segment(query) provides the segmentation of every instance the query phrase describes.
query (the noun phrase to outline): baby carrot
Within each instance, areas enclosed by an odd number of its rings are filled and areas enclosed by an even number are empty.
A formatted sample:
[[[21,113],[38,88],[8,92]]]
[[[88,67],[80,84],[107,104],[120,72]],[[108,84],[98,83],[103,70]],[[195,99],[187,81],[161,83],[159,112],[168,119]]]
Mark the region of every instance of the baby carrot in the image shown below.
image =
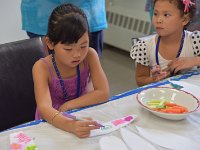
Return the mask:
[[[178,105],[172,102],[165,102],[165,106],[172,107],[172,106],[176,106]]]
[[[176,110],[176,108],[180,109],[182,113],[187,112],[188,112],[188,109],[187,108],[183,106],[177,105],[178,106],[173,106],[173,108],[175,108]]]
[[[181,113],[181,109],[175,108],[169,108],[165,109],[167,113]]]

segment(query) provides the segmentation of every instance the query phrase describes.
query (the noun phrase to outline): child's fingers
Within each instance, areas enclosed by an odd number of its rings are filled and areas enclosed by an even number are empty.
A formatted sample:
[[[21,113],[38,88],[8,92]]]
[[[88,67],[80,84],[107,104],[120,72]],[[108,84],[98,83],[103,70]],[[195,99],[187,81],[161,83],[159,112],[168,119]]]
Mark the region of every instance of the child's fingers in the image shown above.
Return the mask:
[[[78,137],[83,138],[89,137],[90,133],[90,131],[86,132],[81,132],[79,131],[75,133]]]
[[[185,64],[182,63],[181,59],[179,59],[181,60],[177,59],[175,60],[174,60],[168,64],[169,71],[170,71],[172,75],[176,74],[185,67]]]
[[[85,129],[91,130],[100,128],[98,127],[96,121],[77,121],[77,123],[78,123],[80,127],[85,127]]]
[[[90,121],[94,120],[90,117],[83,117],[83,119]]]
[[[90,131],[95,129],[99,129],[99,127],[95,126],[91,125],[93,126],[90,126],[80,127],[78,131],[81,132],[90,132]]]
[[[168,75],[169,74],[165,71],[163,72],[162,70],[160,73],[155,75],[154,78],[155,76],[157,82],[158,81],[165,79]]]
[[[160,74],[160,70],[152,70],[150,71],[153,76],[156,76]]]
[[[85,138],[89,137],[90,133],[85,133],[87,134],[83,134],[82,133],[81,138]]]
[[[170,71],[166,71],[166,75],[165,78],[168,77],[170,77],[171,73]]]
[[[168,64],[168,66],[172,65],[173,61],[170,61]]]
[[[91,125],[95,126],[96,125],[96,121],[83,121],[86,123],[83,123],[87,125],[85,126],[93,126]]]
[[[151,71],[152,74],[157,73],[159,73],[161,70],[159,66],[156,66],[152,68]]]

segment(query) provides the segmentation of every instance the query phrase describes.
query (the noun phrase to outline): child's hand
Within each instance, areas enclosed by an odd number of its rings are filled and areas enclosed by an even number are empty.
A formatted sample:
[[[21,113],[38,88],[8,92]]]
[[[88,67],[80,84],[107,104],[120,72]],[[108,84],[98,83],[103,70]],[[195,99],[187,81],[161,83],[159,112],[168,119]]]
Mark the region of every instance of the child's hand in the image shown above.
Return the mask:
[[[181,57],[177,58],[171,61],[168,65],[168,69],[171,73],[175,74],[179,71],[183,69],[185,69],[193,67],[194,65],[195,60],[194,60],[195,58],[184,57]]]
[[[73,125],[72,126],[72,133],[73,133],[77,136],[81,138],[84,138],[89,137],[90,133],[91,130],[95,129],[99,129],[98,125],[97,127],[97,123],[96,121],[92,121],[88,120],[89,121],[74,121]]]
[[[157,66],[152,67],[150,71],[151,71],[152,77],[155,83],[156,82],[166,78],[167,77],[169,73],[166,71],[162,71],[159,65],[155,65]]]

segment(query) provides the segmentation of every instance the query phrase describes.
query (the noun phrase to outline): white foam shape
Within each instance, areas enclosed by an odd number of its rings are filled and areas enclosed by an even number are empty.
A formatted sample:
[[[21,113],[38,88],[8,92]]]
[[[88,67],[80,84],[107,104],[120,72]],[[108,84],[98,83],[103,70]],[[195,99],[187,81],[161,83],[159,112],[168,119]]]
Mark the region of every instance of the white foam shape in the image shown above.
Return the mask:
[[[131,150],[156,150],[156,148],[151,144],[145,140],[144,139],[133,132],[132,132],[129,130],[125,128],[121,128],[120,131],[122,137],[124,141],[128,146]]]
[[[130,115],[117,119],[104,123],[100,123],[105,127],[100,127],[100,129],[91,130],[90,137],[92,137],[106,134],[110,133],[119,129],[120,128],[125,126],[129,124],[136,119],[137,116],[135,115]],[[125,120],[127,121],[122,121]],[[114,122],[116,123],[113,123]]]
[[[101,150],[128,150],[128,149],[124,142],[119,138],[115,136],[104,136],[106,137],[102,137],[99,142]]]
[[[140,135],[141,135],[153,143],[166,148],[176,150],[200,150],[200,146],[199,145],[188,138],[184,137],[183,136],[172,133],[165,131],[158,130],[152,129],[147,129],[136,126],[137,129]]]

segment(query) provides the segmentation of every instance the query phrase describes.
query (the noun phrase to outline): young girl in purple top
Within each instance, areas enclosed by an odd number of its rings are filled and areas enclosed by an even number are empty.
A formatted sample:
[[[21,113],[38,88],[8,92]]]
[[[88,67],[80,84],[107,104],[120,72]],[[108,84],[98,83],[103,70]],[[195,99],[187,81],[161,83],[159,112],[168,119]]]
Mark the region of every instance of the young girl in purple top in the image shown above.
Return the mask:
[[[98,56],[95,50],[89,47],[89,33],[87,20],[85,15],[82,10],[71,4],[63,4],[54,9],[49,19],[48,28],[48,32],[46,38],[46,42],[49,48],[52,52],[52,54],[36,62],[33,68],[33,74],[34,86],[36,102],[37,102],[36,119],[43,119],[55,126],[65,131],[73,133],[79,137],[88,137],[90,133],[90,130],[98,128],[97,123],[91,120],[85,121],[76,121],[62,115],[62,112],[104,102],[108,100],[109,94],[109,87],[107,79],[99,61]]]

